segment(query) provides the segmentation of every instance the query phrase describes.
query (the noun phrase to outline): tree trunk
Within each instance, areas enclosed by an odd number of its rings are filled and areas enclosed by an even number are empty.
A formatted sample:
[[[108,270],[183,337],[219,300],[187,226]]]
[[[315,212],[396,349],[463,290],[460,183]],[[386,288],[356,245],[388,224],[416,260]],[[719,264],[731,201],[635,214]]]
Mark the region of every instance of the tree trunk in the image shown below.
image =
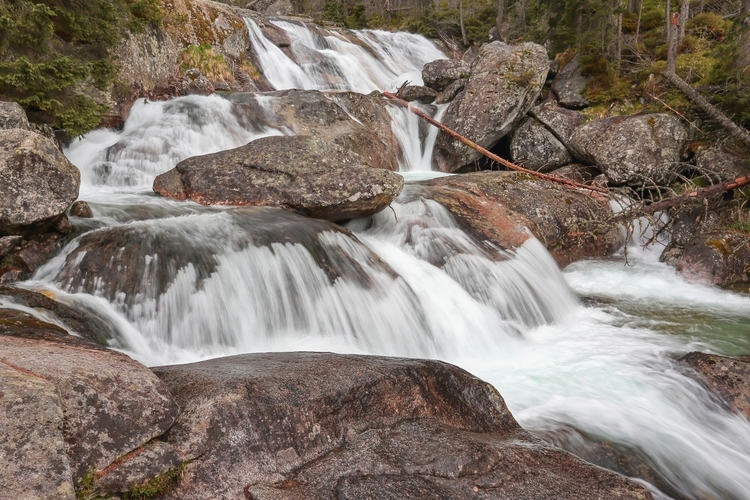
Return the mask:
[[[643,2],[639,0],[638,9],[638,15],[636,28],[635,39],[636,52],[639,52],[638,43],[639,45],[639,38],[641,23],[643,6]]]
[[[684,39],[686,31],[686,26],[689,16],[689,0],[682,0],[680,8],[679,19],[679,33],[677,41],[677,46],[681,45]]]
[[[710,103],[672,71],[664,71],[664,76],[690,99],[694,103],[698,106],[712,118],[726,129],[734,139],[741,141],[750,147],[750,133],[737,125],[718,109]]]
[[[676,63],[677,49],[676,38],[679,19],[679,16],[677,12],[671,13],[671,4],[670,0],[666,0],[666,28],[667,44],[668,48],[666,72],[671,73],[675,73],[676,69]]]
[[[504,14],[505,0],[498,0],[497,8],[496,27],[497,32],[498,36],[501,40],[504,40],[502,26]]]
[[[468,42],[467,38],[464,24],[463,5],[463,0],[460,0],[459,4],[459,8],[460,26],[462,38],[462,42],[465,48],[469,45]]]
[[[750,0],[743,0],[741,6],[740,15],[745,15],[750,14]]]

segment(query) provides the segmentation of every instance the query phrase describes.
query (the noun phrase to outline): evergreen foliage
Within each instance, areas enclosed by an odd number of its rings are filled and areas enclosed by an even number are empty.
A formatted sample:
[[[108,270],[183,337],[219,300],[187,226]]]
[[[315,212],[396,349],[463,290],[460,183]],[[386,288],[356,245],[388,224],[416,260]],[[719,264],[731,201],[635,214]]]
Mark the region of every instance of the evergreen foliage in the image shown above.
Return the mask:
[[[158,0],[78,0],[38,0],[0,0],[0,99],[17,101],[33,115],[64,129],[73,136],[79,135],[95,127],[107,109],[84,92],[86,88],[105,89],[112,83],[117,68],[108,51],[129,33],[142,31],[148,23],[161,23],[162,13]]]

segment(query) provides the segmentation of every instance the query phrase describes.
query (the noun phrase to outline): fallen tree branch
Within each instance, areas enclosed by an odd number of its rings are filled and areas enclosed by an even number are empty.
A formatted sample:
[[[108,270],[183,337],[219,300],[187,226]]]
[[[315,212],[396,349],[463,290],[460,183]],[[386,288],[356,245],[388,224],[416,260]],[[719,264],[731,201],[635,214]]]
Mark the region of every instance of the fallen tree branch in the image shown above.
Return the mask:
[[[732,137],[750,146],[750,133],[736,124],[717,108],[710,103],[695,90],[677,75],[673,72],[666,70],[663,74],[672,84],[685,94],[688,98],[728,131],[729,131]]]
[[[745,175],[725,182],[670,198],[641,207],[624,211],[612,218],[609,222],[618,223],[625,222],[646,215],[652,214],[658,212],[702,198],[704,199],[721,194],[728,191],[750,185],[750,175]]]
[[[388,98],[395,101],[429,123],[437,127],[444,132],[469,147],[479,152],[488,158],[512,170],[523,172],[545,181],[600,193],[609,194],[609,190],[597,187],[579,183],[566,179],[545,174],[524,168],[500,157],[494,154],[444,125],[427,114],[413,107],[409,107],[409,103],[388,92],[384,92],[383,95]]]

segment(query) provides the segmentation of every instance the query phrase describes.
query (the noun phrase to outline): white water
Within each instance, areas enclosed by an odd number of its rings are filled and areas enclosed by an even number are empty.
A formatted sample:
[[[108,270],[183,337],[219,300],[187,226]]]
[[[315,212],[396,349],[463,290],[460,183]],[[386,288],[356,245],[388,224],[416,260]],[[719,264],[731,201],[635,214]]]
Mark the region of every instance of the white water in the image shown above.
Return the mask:
[[[654,258],[656,253],[630,248],[630,266],[619,260],[576,263],[561,273],[538,241],[531,239],[514,255],[486,248],[461,231],[443,208],[426,197],[420,186],[409,186],[394,210],[348,224],[358,241],[334,231],[296,236],[297,240],[268,242],[268,222],[251,214],[160,199],[149,192],[153,177],[186,157],[234,147],[263,135],[282,132],[261,127],[242,128],[225,100],[215,97],[186,97],[166,103],[136,103],[123,131],[94,131],[66,152],[83,173],[82,199],[92,201],[96,217],[89,228],[124,226],[135,232],[148,250],[138,295],[118,288],[110,296],[104,281],[72,287],[61,275],[67,257],[87,235],[71,242],[61,255],[40,269],[27,286],[51,290],[64,302],[94,310],[110,322],[121,349],[149,365],[183,362],[242,352],[320,350],[440,358],[457,364],[496,385],[521,425],[533,431],[576,430],[640,450],[676,490],[690,498],[750,498],[750,424],[727,411],[674,361],[677,356],[695,349],[737,354],[750,352],[750,298],[688,283]],[[163,293],[149,285],[153,272],[171,251],[203,249],[207,262],[194,260],[177,270]],[[411,152],[402,168],[422,171],[431,148],[413,145],[405,131],[419,128],[408,124],[394,129]],[[338,274],[334,280],[323,271],[320,258],[333,262]],[[409,50],[408,41],[383,44],[381,51]],[[310,80],[286,68],[278,78]],[[594,305],[584,306],[578,297],[595,297]],[[305,39],[298,25],[289,34]],[[88,285],[93,295],[81,292]]]

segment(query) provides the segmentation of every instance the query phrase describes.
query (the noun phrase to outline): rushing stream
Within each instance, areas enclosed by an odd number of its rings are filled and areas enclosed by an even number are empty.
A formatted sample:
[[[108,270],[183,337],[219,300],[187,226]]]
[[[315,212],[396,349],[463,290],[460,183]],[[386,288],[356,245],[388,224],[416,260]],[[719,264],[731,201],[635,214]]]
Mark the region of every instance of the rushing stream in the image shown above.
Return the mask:
[[[166,102],[136,103],[122,131],[97,130],[71,145],[66,154],[82,170],[81,198],[91,203],[96,218],[76,221],[82,232],[53,260],[38,271],[26,286],[51,290],[60,300],[91,310],[111,323],[113,345],[149,365],[178,363],[243,352],[314,350],[435,358],[453,362],[495,385],[522,426],[552,440],[590,439],[610,442],[639,456],[660,473],[668,489],[691,499],[750,499],[750,423],[729,412],[674,360],[693,349],[728,354],[750,354],[750,297],[685,282],[674,270],[658,262],[658,249],[630,248],[628,264],[623,258],[575,263],[561,272],[543,246],[532,238],[513,255],[492,255],[460,230],[444,207],[422,196],[416,180],[428,176],[434,132],[420,139],[417,120],[405,110],[392,109],[393,125],[403,148],[407,186],[394,207],[368,219],[351,221],[347,226],[358,238],[280,209],[232,209],[177,202],[155,196],[150,188],[155,176],[187,157],[237,147],[262,136],[288,133],[261,125],[240,125],[228,99],[192,96]],[[407,79],[418,83],[420,66],[443,55],[425,39],[414,35],[371,32],[324,36],[301,25],[277,21],[292,39],[296,63],[265,39],[253,21],[246,21],[265,74],[277,89],[293,88],[366,91],[391,89]],[[120,229],[142,263],[138,280],[119,280],[117,275],[92,279],[84,275],[86,255],[75,250],[112,228]]]

